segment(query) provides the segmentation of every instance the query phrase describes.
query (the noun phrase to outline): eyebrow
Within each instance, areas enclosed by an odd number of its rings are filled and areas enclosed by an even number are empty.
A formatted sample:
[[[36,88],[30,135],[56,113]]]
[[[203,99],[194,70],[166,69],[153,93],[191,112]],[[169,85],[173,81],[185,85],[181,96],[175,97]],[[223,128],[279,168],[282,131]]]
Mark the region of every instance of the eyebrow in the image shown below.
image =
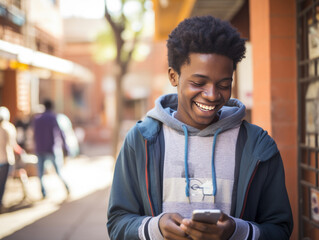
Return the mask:
[[[194,77],[200,78],[209,79],[209,77],[205,75],[199,74],[192,74],[193,78]],[[231,77],[228,77],[224,78],[218,81],[224,81],[229,80],[233,81],[233,78]]]
[[[209,79],[209,77],[205,75],[199,74],[192,74],[193,77],[202,78]]]

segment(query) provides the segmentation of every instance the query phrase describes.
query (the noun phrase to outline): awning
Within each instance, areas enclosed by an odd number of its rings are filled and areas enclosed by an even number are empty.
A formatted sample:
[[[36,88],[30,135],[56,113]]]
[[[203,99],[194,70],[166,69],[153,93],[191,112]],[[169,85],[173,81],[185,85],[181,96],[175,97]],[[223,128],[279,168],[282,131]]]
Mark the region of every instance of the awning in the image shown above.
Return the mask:
[[[68,75],[78,79],[84,82],[91,82],[94,80],[94,76],[92,72],[88,69],[82,66],[71,61],[60,58],[47,54],[37,51],[15,44],[10,43],[2,40],[0,40],[0,56],[10,60],[15,60],[20,63],[35,67],[49,70],[55,72]]]
[[[178,23],[186,18],[190,15],[196,0],[153,0],[153,3],[155,15],[155,40],[166,40],[171,31],[178,25]]]
[[[188,17],[193,16],[211,15],[218,18],[225,20],[231,20],[237,12],[238,12],[245,2],[245,0],[153,0],[154,9],[155,15],[155,40],[166,40],[171,31],[183,20]]]

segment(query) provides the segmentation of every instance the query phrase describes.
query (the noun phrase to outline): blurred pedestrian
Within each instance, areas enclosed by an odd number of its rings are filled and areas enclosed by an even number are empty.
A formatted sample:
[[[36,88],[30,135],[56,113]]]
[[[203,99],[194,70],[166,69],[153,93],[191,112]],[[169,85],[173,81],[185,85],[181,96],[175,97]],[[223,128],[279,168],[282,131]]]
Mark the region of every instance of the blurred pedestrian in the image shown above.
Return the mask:
[[[10,114],[9,110],[5,107],[0,107],[0,213],[4,211],[4,207],[2,203],[2,199],[4,194],[6,182],[8,177],[9,170],[11,165],[14,165],[15,161],[15,151],[20,153],[21,149],[16,142],[16,135],[17,135],[15,126],[9,122],[10,118]]]
[[[42,195],[44,199],[46,196],[46,192],[43,181],[43,176],[45,168],[45,161],[50,160],[54,167],[58,176],[64,184],[68,196],[69,194],[69,188],[66,182],[62,176],[60,170],[63,164],[64,160],[63,150],[67,148],[65,143],[65,139],[64,134],[60,128],[58,124],[56,115],[53,110],[54,106],[51,100],[45,100],[43,104],[44,104],[45,110],[42,114],[35,116],[33,124],[34,131],[34,135],[35,151],[38,158],[38,174],[40,179]]]

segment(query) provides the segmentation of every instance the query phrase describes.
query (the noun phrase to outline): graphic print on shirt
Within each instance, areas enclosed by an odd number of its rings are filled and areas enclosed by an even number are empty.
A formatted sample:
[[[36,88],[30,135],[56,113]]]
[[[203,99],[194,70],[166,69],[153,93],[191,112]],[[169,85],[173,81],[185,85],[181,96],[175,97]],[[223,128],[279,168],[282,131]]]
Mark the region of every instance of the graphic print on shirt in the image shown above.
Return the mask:
[[[207,181],[203,183],[201,180],[195,178],[190,180],[190,186],[191,190],[197,193],[197,192],[200,193],[195,195],[202,195],[202,201],[205,201],[205,197],[212,196],[213,196],[213,188],[212,181]]]
[[[201,202],[205,200],[205,196],[213,196],[213,187],[211,179],[205,179],[195,178],[195,168],[192,163],[189,163],[189,171],[188,175],[190,182],[190,195],[194,198],[201,198]],[[184,163],[183,162],[182,171],[180,176],[185,182],[185,188],[187,183],[186,179]],[[182,162],[177,162],[178,166]]]

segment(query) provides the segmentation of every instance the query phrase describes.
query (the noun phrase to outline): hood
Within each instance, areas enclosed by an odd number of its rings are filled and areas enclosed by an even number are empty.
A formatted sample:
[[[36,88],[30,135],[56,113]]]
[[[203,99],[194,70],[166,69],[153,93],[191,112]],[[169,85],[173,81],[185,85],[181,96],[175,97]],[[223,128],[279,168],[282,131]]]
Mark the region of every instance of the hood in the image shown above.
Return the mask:
[[[250,158],[255,159],[257,159],[262,162],[268,160],[278,153],[278,149],[276,144],[272,137],[268,135],[268,132],[257,126],[253,124],[250,124],[245,121],[244,120],[244,124],[247,130],[247,142],[244,149],[245,158],[250,159]],[[248,155],[249,152],[252,155]]]
[[[184,135],[183,129],[183,125],[186,125],[189,135],[195,135],[203,137],[212,136],[218,129],[222,132],[235,127],[239,125],[245,116],[245,107],[239,100],[235,99],[230,99],[225,106],[224,106],[218,111],[219,117],[219,121],[216,122],[201,130],[188,125],[180,121],[173,117],[173,113],[177,111],[178,99],[177,94],[169,94],[161,96],[157,99],[155,103],[155,107],[147,113],[147,116],[163,123],[172,128],[178,132]]]

